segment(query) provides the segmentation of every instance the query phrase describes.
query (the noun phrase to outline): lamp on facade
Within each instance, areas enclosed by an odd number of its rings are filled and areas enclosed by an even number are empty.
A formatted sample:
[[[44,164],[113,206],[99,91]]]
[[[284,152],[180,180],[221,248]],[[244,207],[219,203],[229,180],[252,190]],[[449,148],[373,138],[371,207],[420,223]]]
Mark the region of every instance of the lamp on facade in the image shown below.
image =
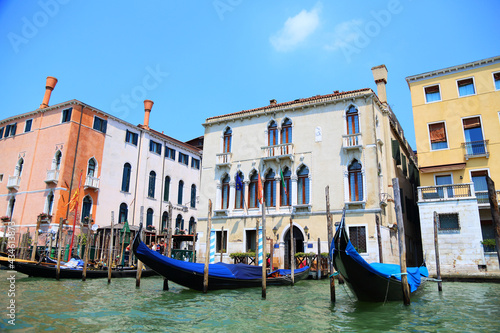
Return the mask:
[[[277,242],[279,238],[279,234],[277,234],[278,230],[277,226],[275,226],[272,230],[274,234],[276,236]]]
[[[310,239],[309,230],[309,229],[306,225],[304,228],[304,231],[307,236],[308,240]]]

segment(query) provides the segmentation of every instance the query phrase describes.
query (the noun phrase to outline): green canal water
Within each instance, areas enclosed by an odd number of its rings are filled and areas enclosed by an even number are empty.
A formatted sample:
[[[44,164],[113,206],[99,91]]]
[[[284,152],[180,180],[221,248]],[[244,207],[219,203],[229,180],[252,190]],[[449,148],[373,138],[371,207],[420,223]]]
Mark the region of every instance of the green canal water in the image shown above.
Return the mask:
[[[328,280],[303,280],[292,287],[268,287],[266,300],[261,299],[261,288],[209,292],[205,294],[187,289],[170,282],[170,291],[162,291],[163,279],[156,277],[142,279],[140,288],[135,288],[135,278],[114,279],[109,286],[106,279],[79,281],[64,280],[59,281],[28,277],[16,272],[15,296],[9,296],[8,272],[4,270],[0,272],[0,331],[29,332],[235,332],[439,332],[500,332],[500,284],[488,283],[465,283],[451,282],[443,284],[443,293],[438,293],[436,283],[427,283],[421,293],[413,297],[411,306],[405,306],[398,302],[376,304],[355,302],[344,287],[337,285],[337,303],[330,304]],[[9,305],[11,299],[15,299],[15,327],[8,323]]]

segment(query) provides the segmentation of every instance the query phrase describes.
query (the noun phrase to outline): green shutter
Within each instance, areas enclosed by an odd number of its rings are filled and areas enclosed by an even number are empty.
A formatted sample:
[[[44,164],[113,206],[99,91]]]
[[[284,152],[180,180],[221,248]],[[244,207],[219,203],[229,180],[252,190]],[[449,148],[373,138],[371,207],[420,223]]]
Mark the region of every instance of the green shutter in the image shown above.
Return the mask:
[[[400,165],[401,163],[401,157],[399,143],[397,140],[391,140],[392,142],[392,156],[395,161],[396,161],[396,165]]]

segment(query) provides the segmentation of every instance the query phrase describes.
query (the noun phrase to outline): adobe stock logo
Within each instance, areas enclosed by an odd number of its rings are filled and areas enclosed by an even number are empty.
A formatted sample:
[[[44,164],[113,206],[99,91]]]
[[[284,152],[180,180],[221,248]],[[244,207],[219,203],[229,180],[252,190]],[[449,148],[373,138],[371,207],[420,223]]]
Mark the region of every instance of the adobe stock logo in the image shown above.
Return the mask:
[[[129,94],[123,94],[112,102],[111,107],[111,113],[115,116],[125,120],[131,109],[134,109],[146,99],[148,90],[149,92],[157,88],[169,74],[161,70],[158,63],[155,68],[148,66],[145,69],[147,73],[143,78],[141,84],[137,85],[131,89]]]
[[[224,20],[224,16],[226,12],[231,12],[244,1],[242,0],[216,0],[212,3],[214,7],[214,8],[218,15],[220,20],[222,21]]]
[[[59,13],[60,5],[68,4],[70,0],[41,0],[36,3],[42,9],[34,13],[30,20],[25,16],[21,17],[22,25],[20,34],[13,32],[8,32],[7,37],[16,55],[20,50],[21,45],[30,43],[28,42],[37,36],[40,30],[48,24],[51,18],[55,17]]]

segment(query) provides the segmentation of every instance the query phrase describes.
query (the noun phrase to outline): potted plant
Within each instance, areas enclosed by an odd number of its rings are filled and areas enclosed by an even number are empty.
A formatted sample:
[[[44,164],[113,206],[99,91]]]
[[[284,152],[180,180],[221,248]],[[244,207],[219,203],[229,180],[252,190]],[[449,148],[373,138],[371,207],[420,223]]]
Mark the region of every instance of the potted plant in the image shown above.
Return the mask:
[[[484,250],[486,252],[495,252],[496,250],[496,243],[495,239],[486,239],[480,242],[483,244]]]
[[[88,225],[94,222],[93,219],[92,220],[89,216],[85,216],[83,220],[83,224],[86,225]]]
[[[38,215],[38,219],[39,219],[41,223],[50,223],[52,216],[50,214],[46,213],[43,213],[43,212]]]
[[[146,230],[151,231],[155,231],[156,230],[154,226],[152,225],[148,225],[147,227],[146,225]]]
[[[8,216],[1,216],[0,218],[2,221],[3,222],[10,222],[10,217]]]

